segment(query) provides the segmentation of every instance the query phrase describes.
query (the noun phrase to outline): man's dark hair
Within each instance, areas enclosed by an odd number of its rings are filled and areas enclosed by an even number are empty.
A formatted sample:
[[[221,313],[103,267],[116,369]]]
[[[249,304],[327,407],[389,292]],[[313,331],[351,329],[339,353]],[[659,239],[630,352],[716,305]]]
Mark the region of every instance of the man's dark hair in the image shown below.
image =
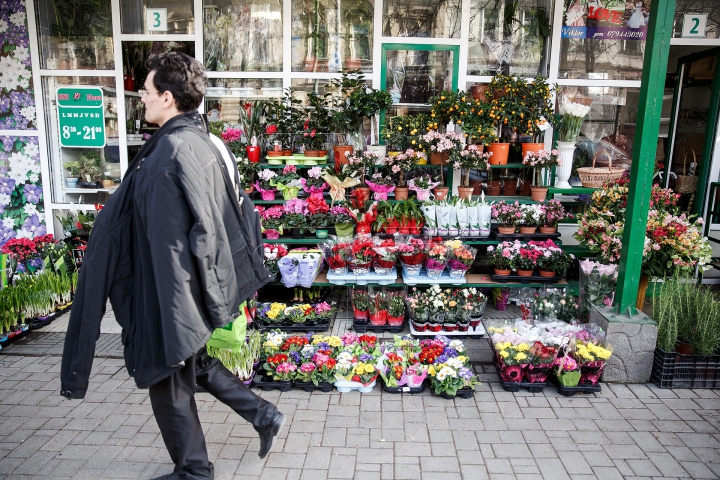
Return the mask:
[[[171,91],[179,111],[186,112],[198,109],[205,93],[206,80],[204,67],[197,60],[190,56],[179,52],[171,52],[163,55],[151,56],[145,63],[148,72],[155,71],[153,82],[156,89],[160,92]]]

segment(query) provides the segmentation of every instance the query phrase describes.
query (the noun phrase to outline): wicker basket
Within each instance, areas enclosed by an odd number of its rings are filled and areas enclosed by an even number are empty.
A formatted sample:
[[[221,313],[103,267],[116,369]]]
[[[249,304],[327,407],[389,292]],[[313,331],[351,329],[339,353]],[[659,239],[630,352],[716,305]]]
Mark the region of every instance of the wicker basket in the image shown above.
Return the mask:
[[[581,180],[583,187],[596,188],[601,188],[606,182],[618,180],[626,169],[619,167],[612,168],[612,159],[608,152],[604,150],[599,150],[593,158],[593,167],[588,167],[578,168],[577,171]],[[595,165],[597,157],[602,154],[605,154],[609,161],[609,165],[608,168],[596,168]]]
[[[677,175],[675,190],[678,193],[682,194],[686,194],[693,193],[697,189],[698,177],[693,175],[686,175],[687,170],[686,163],[688,155],[686,151],[683,161],[683,175]],[[690,149],[693,156],[693,162],[697,167],[696,160],[696,155],[694,150]]]

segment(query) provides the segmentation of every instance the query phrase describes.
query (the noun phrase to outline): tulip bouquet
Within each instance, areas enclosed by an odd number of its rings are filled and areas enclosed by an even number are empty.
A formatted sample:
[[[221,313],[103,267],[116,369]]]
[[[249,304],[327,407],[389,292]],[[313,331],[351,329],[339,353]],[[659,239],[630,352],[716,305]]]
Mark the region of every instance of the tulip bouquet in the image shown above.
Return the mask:
[[[592,99],[579,95],[573,95],[563,94],[560,101],[559,112],[562,117],[559,129],[559,141],[566,142],[576,142],[585,118],[590,111]]]

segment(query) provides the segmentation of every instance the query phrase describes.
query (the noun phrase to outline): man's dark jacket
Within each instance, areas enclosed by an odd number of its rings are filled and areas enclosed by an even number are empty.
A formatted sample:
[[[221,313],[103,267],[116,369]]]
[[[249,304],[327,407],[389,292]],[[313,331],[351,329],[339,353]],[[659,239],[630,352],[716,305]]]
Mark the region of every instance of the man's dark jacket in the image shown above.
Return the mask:
[[[239,305],[270,280],[270,273],[264,268],[259,217],[248,197],[232,185],[231,174],[239,181],[236,168],[230,173],[218,149],[212,144],[202,117],[196,111],[175,116],[156,132],[132,161],[122,183],[98,216],[85,253],[71,312],[61,366],[61,394],[69,398],[83,398],[86,392],[101,321],[109,298],[117,321],[122,327],[122,339],[127,370],[140,388],[146,388],[165,378],[181,367],[181,363],[201,349],[215,328],[223,327],[237,315]]]

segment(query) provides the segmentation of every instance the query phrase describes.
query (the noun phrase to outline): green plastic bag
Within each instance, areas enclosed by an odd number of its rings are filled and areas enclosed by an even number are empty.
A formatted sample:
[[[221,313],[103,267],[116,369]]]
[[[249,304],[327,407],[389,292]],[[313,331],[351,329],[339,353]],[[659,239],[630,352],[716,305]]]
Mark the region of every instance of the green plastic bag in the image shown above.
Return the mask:
[[[221,328],[215,329],[209,340],[205,344],[210,347],[226,349],[237,352],[246,345],[247,321],[248,313],[246,303],[248,302],[243,302],[239,308],[241,314],[232,322]]]

